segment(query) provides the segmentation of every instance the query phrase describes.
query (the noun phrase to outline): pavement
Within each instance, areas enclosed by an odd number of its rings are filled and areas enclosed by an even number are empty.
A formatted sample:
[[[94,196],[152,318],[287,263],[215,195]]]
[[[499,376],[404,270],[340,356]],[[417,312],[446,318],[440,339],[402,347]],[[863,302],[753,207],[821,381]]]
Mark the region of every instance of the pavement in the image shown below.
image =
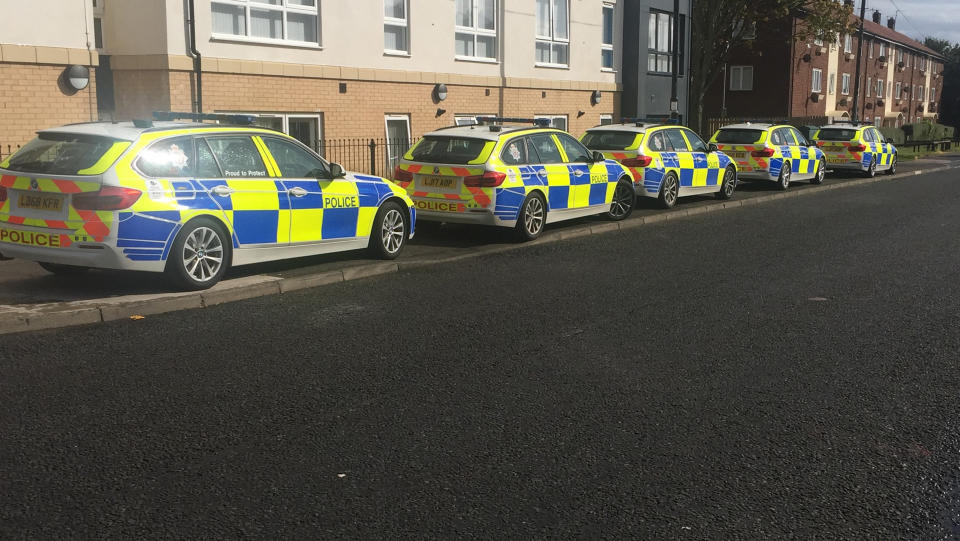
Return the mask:
[[[960,188],[955,170],[835,190],[580,237],[283,294],[130,320],[4,336],[0,348],[0,538],[489,539],[493,538],[676,539],[945,539],[960,536],[960,371],[956,360],[960,344]]]
[[[421,266],[445,262],[529,246],[515,243],[511,230],[445,224],[440,228],[419,227],[415,238],[395,263],[368,259],[363,252],[350,252],[233,268],[224,281],[206,292],[172,293],[160,274],[95,270],[76,277],[53,276],[30,261],[0,261],[0,334],[99,322],[122,318],[204,307],[264,295],[282,293]],[[587,234],[602,233],[699,213],[807,194],[817,191],[864,184],[864,179],[853,173],[829,174],[823,186],[813,186],[805,182],[795,182],[786,194],[779,192],[772,182],[741,182],[732,202],[720,202],[709,196],[682,199],[675,209],[666,211],[656,208],[654,200],[641,200],[631,218],[619,224],[610,223],[600,216],[550,225],[539,242],[548,243]],[[899,163],[898,174],[893,176],[878,175],[876,181],[908,177],[920,172],[960,166],[960,154],[947,154],[934,158]]]

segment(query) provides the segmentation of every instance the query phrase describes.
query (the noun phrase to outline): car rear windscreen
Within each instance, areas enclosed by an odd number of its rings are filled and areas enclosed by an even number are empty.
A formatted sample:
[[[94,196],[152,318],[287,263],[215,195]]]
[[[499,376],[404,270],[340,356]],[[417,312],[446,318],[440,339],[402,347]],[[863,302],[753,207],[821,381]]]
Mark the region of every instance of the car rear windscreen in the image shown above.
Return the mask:
[[[828,129],[821,129],[817,137],[818,140],[833,141],[850,141],[856,138],[857,130],[851,129],[843,129],[832,128]]]
[[[41,133],[11,157],[7,169],[19,172],[45,174],[76,175],[81,170],[91,167],[112,147],[116,140],[106,137],[64,133]]]
[[[716,136],[716,142],[723,144],[750,144],[759,142],[764,130],[749,129],[729,128],[719,130]]]
[[[601,131],[588,131],[584,136],[581,142],[590,150],[624,150],[633,146],[636,141],[638,135],[643,135],[634,132],[624,131]]]
[[[463,137],[425,136],[423,140],[413,149],[412,154],[413,161],[433,163],[458,164],[465,164],[478,159],[488,140]]]

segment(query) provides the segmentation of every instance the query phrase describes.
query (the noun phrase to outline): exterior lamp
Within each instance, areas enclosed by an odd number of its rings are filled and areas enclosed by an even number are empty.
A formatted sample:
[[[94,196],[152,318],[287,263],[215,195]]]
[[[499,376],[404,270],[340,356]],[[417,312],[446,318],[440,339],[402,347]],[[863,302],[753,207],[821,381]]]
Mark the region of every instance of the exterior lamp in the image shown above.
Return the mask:
[[[437,101],[444,101],[447,97],[447,93],[448,93],[446,85],[442,83],[437,83],[434,87],[433,92],[435,97]]]
[[[81,65],[69,65],[64,70],[61,76],[64,82],[70,90],[77,91],[82,90],[88,86],[90,77],[89,68]]]
[[[670,104],[670,111],[674,113],[677,113],[679,109],[678,101],[679,100],[675,97],[671,99]]]
[[[602,94],[600,90],[596,90],[592,92],[591,97],[591,102],[594,106],[600,103],[602,98]]]

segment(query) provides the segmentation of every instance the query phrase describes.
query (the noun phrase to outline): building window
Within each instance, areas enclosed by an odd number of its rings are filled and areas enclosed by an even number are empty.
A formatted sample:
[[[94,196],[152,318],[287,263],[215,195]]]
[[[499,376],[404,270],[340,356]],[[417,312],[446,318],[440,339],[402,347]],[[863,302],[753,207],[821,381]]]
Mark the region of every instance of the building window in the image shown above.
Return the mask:
[[[844,53],[852,53],[852,35],[845,35],[844,38]]]
[[[252,125],[268,128],[288,134],[318,153],[323,154],[323,150],[321,146],[323,138],[323,114],[293,114],[271,113],[217,111],[222,113],[251,115],[256,117]]]
[[[822,37],[816,37],[813,42],[815,46],[817,46],[822,47],[824,44]]]
[[[384,0],[384,49],[386,53],[405,54],[409,54],[408,0]]]
[[[874,119],[876,128],[877,127],[881,127],[882,125],[882,118],[879,116],[875,116]]]
[[[894,96],[892,96],[896,99],[901,99],[902,95],[902,84],[901,82],[897,82],[895,87],[896,91]]]
[[[879,98],[883,98],[885,97],[884,93],[885,87],[884,80],[880,79],[877,80],[876,97]]]
[[[610,4],[604,4],[602,8],[602,29],[601,52],[601,68],[611,70],[614,68],[614,53],[613,49],[614,33],[614,6]]]
[[[936,100],[935,95],[936,97],[936,89],[937,88],[934,87],[930,88],[930,94],[929,98],[930,102],[935,102]]]
[[[456,20],[455,31],[456,53],[457,58],[471,59],[496,60],[496,42],[497,38],[496,21],[496,0],[456,0]]]
[[[872,88],[873,84],[873,81],[871,77],[867,77],[866,92],[866,97],[871,97]]]
[[[270,3],[241,0],[216,0],[211,3],[213,36],[221,38],[248,38],[256,41],[275,42],[291,42],[299,44],[319,45],[319,10],[317,0],[266,0]]]
[[[103,42],[102,21],[102,17],[94,17],[93,21],[94,25],[94,41],[96,50],[103,49]]]
[[[884,42],[880,42],[879,45],[879,57],[885,57],[886,55],[886,45]]]
[[[748,91],[753,90],[753,66],[732,66],[730,72],[730,91]]]
[[[568,66],[569,62],[569,33],[568,0],[537,0],[536,5],[536,63],[542,65]]]
[[[613,119],[612,115],[608,114],[601,114],[600,117],[600,124],[601,126],[614,124],[613,123]]]
[[[874,44],[874,42],[868,39],[867,44],[868,54],[868,58],[873,58]]]
[[[849,95],[850,91],[850,78],[851,78],[850,74],[844,73],[843,72],[841,80],[841,94],[845,95]]]
[[[385,115],[385,125],[386,141],[388,164],[388,171],[392,171],[396,166],[398,161],[410,146],[410,119],[409,115]]]
[[[811,87],[812,91],[818,93],[822,92],[822,70],[815,68],[812,71],[812,83]]]
[[[549,120],[550,124],[548,126],[559,129],[566,131],[567,127],[567,115],[535,115],[534,119],[544,119]]]
[[[478,117],[495,117],[498,115],[491,113],[481,113],[477,114],[456,114],[454,118],[455,118],[455,126],[464,126],[477,125],[478,123],[476,119]]]
[[[904,53],[902,48],[898,48],[897,51],[897,62],[898,64],[903,62],[904,60]]]
[[[662,12],[651,11],[648,26],[648,72],[659,73],[672,73],[672,26],[672,15]]]
[[[828,94],[832,95],[835,94],[836,84],[836,74],[830,73],[828,81]]]

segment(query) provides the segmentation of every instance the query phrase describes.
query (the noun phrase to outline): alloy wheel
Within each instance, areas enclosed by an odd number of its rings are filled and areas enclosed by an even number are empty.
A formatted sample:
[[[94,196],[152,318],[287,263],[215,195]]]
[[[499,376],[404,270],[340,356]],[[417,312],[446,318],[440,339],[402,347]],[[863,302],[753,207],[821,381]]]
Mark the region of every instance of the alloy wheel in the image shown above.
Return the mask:
[[[405,225],[403,217],[399,211],[395,209],[390,209],[384,217],[381,229],[381,241],[384,249],[388,254],[393,254],[400,250],[402,246],[405,234]]]
[[[198,282],[206,282],[214,278],[220,270],[223,263],[224,248],[219,234],[209,227],[201,226],[193,230],[189,235],[183,245],[182,263],[187,274]]]
[[[538,235],[543,227],[544,223],[544,210],[542,201],[537,197],[531,197],[528,201],[524,208],[524,226],[527,233],[532,237]]]

